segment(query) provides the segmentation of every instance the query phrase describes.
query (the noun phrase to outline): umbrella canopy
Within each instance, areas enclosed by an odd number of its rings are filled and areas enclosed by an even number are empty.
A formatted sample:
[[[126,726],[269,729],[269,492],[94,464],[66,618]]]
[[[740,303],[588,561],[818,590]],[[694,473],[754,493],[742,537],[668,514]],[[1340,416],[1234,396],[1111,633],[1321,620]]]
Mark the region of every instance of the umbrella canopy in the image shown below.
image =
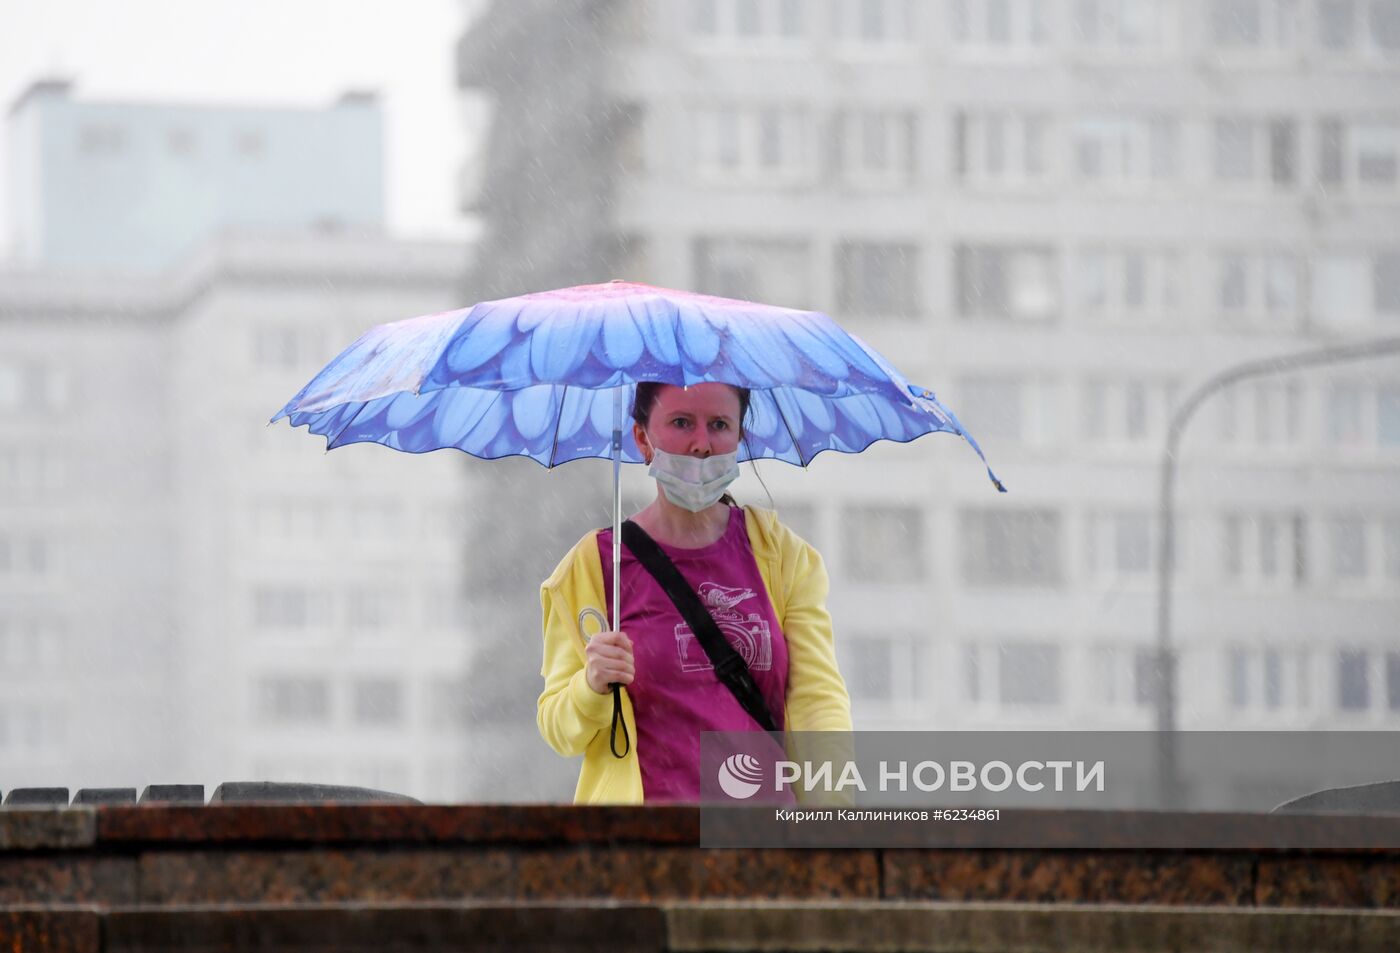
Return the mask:
[[[975,441],[931,391],[911,384],[876,351],[820,313],[616,281],[524,295],[374,327],[337,357],[274,416],[327,438],[327,448],[368,441],[415,453],[453,447],[486,459],[523,454],[548,467],[587,457],[614,458],[617,409],[628,390],[644,380],[682,386],[718,381],[752,389],[740,459],[774,459],[804,466],[825,449],[856,453],[881,439],[905,442],[934,431],[960,434],[982,456]],[[627,440],[619,451],[623,462],[641,462],[638,450]],[[994,485],[1005,489],[988,467]]]

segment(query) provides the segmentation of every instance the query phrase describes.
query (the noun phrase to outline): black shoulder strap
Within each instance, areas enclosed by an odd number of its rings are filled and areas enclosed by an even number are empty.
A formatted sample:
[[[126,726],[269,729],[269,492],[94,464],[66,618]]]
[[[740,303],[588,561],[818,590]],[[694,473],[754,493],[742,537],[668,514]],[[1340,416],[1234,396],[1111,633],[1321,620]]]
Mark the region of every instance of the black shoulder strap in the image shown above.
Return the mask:
[[[691,586],[657,543],[635,522],[628,520],[622,523],[622,540],[668,595],[704,649],[714,668],[717,678],[729,688],[746,712],[766,731],[773,732],[777,730],[770,712],[743,658],[730,644]]]

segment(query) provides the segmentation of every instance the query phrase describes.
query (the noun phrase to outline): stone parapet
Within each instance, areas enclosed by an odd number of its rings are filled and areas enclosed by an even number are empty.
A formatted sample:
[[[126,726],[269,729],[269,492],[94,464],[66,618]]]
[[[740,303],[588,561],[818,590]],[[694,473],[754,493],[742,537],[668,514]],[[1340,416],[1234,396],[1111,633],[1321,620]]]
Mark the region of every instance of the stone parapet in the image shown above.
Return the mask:
[[[1252,819],[1257,846],[1222,849],[1073,848],[1069,834],[1132,829],[1132,816],[1116,812],[1041,812],[1040,822],[1066,834],[1063,848],[974,847],[970,827],[964,845],[915,849],[701,848],[699,809],[691,807],[431,806],[375,805],[100,806],[0,811],[0,946],[24,950],[407,949],[566,949],[745,950],[1368,950],[1400,950],[1400,848],[1370,847],[1296,849],[1279,845],[1309,833],[1305,825],[1371,824],[1378,844],[1395,844],[1400,817],[1347,818],[1263,816]],[[1220,823],[1220,816],[1180,815],[1180,825]],[[1145,825],[1173,820],[1161,814],[1140,818]]]

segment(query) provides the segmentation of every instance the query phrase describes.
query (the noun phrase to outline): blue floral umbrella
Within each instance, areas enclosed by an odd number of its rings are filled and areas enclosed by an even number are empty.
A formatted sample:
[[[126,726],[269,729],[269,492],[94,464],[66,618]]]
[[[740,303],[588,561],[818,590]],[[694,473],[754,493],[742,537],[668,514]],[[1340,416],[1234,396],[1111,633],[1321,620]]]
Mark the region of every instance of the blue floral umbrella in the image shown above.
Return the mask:
[[[716,381],[751,389],[752,397],[739,459],[773,459],[804,466],[824,450],[858,453],[879,439],[905,442],[939,430],[962,436],[986,463],[978,444],[931,391],[911,384],[878,353],[823,314],[617,281],[524,295],[373,327],[314,377],[275,417],[327,437],[327,449],[358,442],[373,442],[413,454],[451,447],[488,459],[521,454],[549,467],[586,457],[611,458],[614,464],[614,529],[620,523],[620,463],[642,462],[636,447],[621,438],[634,384],[647,380],[683,386]],[[620,532],[614,532],[614,612],[619,605]],[[1006,490],[988,466],[987,473],[998,490]]]

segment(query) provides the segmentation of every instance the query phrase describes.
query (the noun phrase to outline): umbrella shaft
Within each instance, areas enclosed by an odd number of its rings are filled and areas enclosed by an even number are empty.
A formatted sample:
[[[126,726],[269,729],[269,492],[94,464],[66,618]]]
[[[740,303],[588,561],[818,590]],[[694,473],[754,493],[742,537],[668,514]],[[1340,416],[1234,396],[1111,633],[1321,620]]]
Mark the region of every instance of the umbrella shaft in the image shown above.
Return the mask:
[[[620,629],[621,610],[620,600],[621,522],[621,496],[620,479],[622,444],[622,427],[625,410],[626,386],[618,386],[613,390],[613,423],[612,446],[613,482],[613,529],[612,544],[613,550],[612,599],[613,611],[612,628],[615,632]]]

